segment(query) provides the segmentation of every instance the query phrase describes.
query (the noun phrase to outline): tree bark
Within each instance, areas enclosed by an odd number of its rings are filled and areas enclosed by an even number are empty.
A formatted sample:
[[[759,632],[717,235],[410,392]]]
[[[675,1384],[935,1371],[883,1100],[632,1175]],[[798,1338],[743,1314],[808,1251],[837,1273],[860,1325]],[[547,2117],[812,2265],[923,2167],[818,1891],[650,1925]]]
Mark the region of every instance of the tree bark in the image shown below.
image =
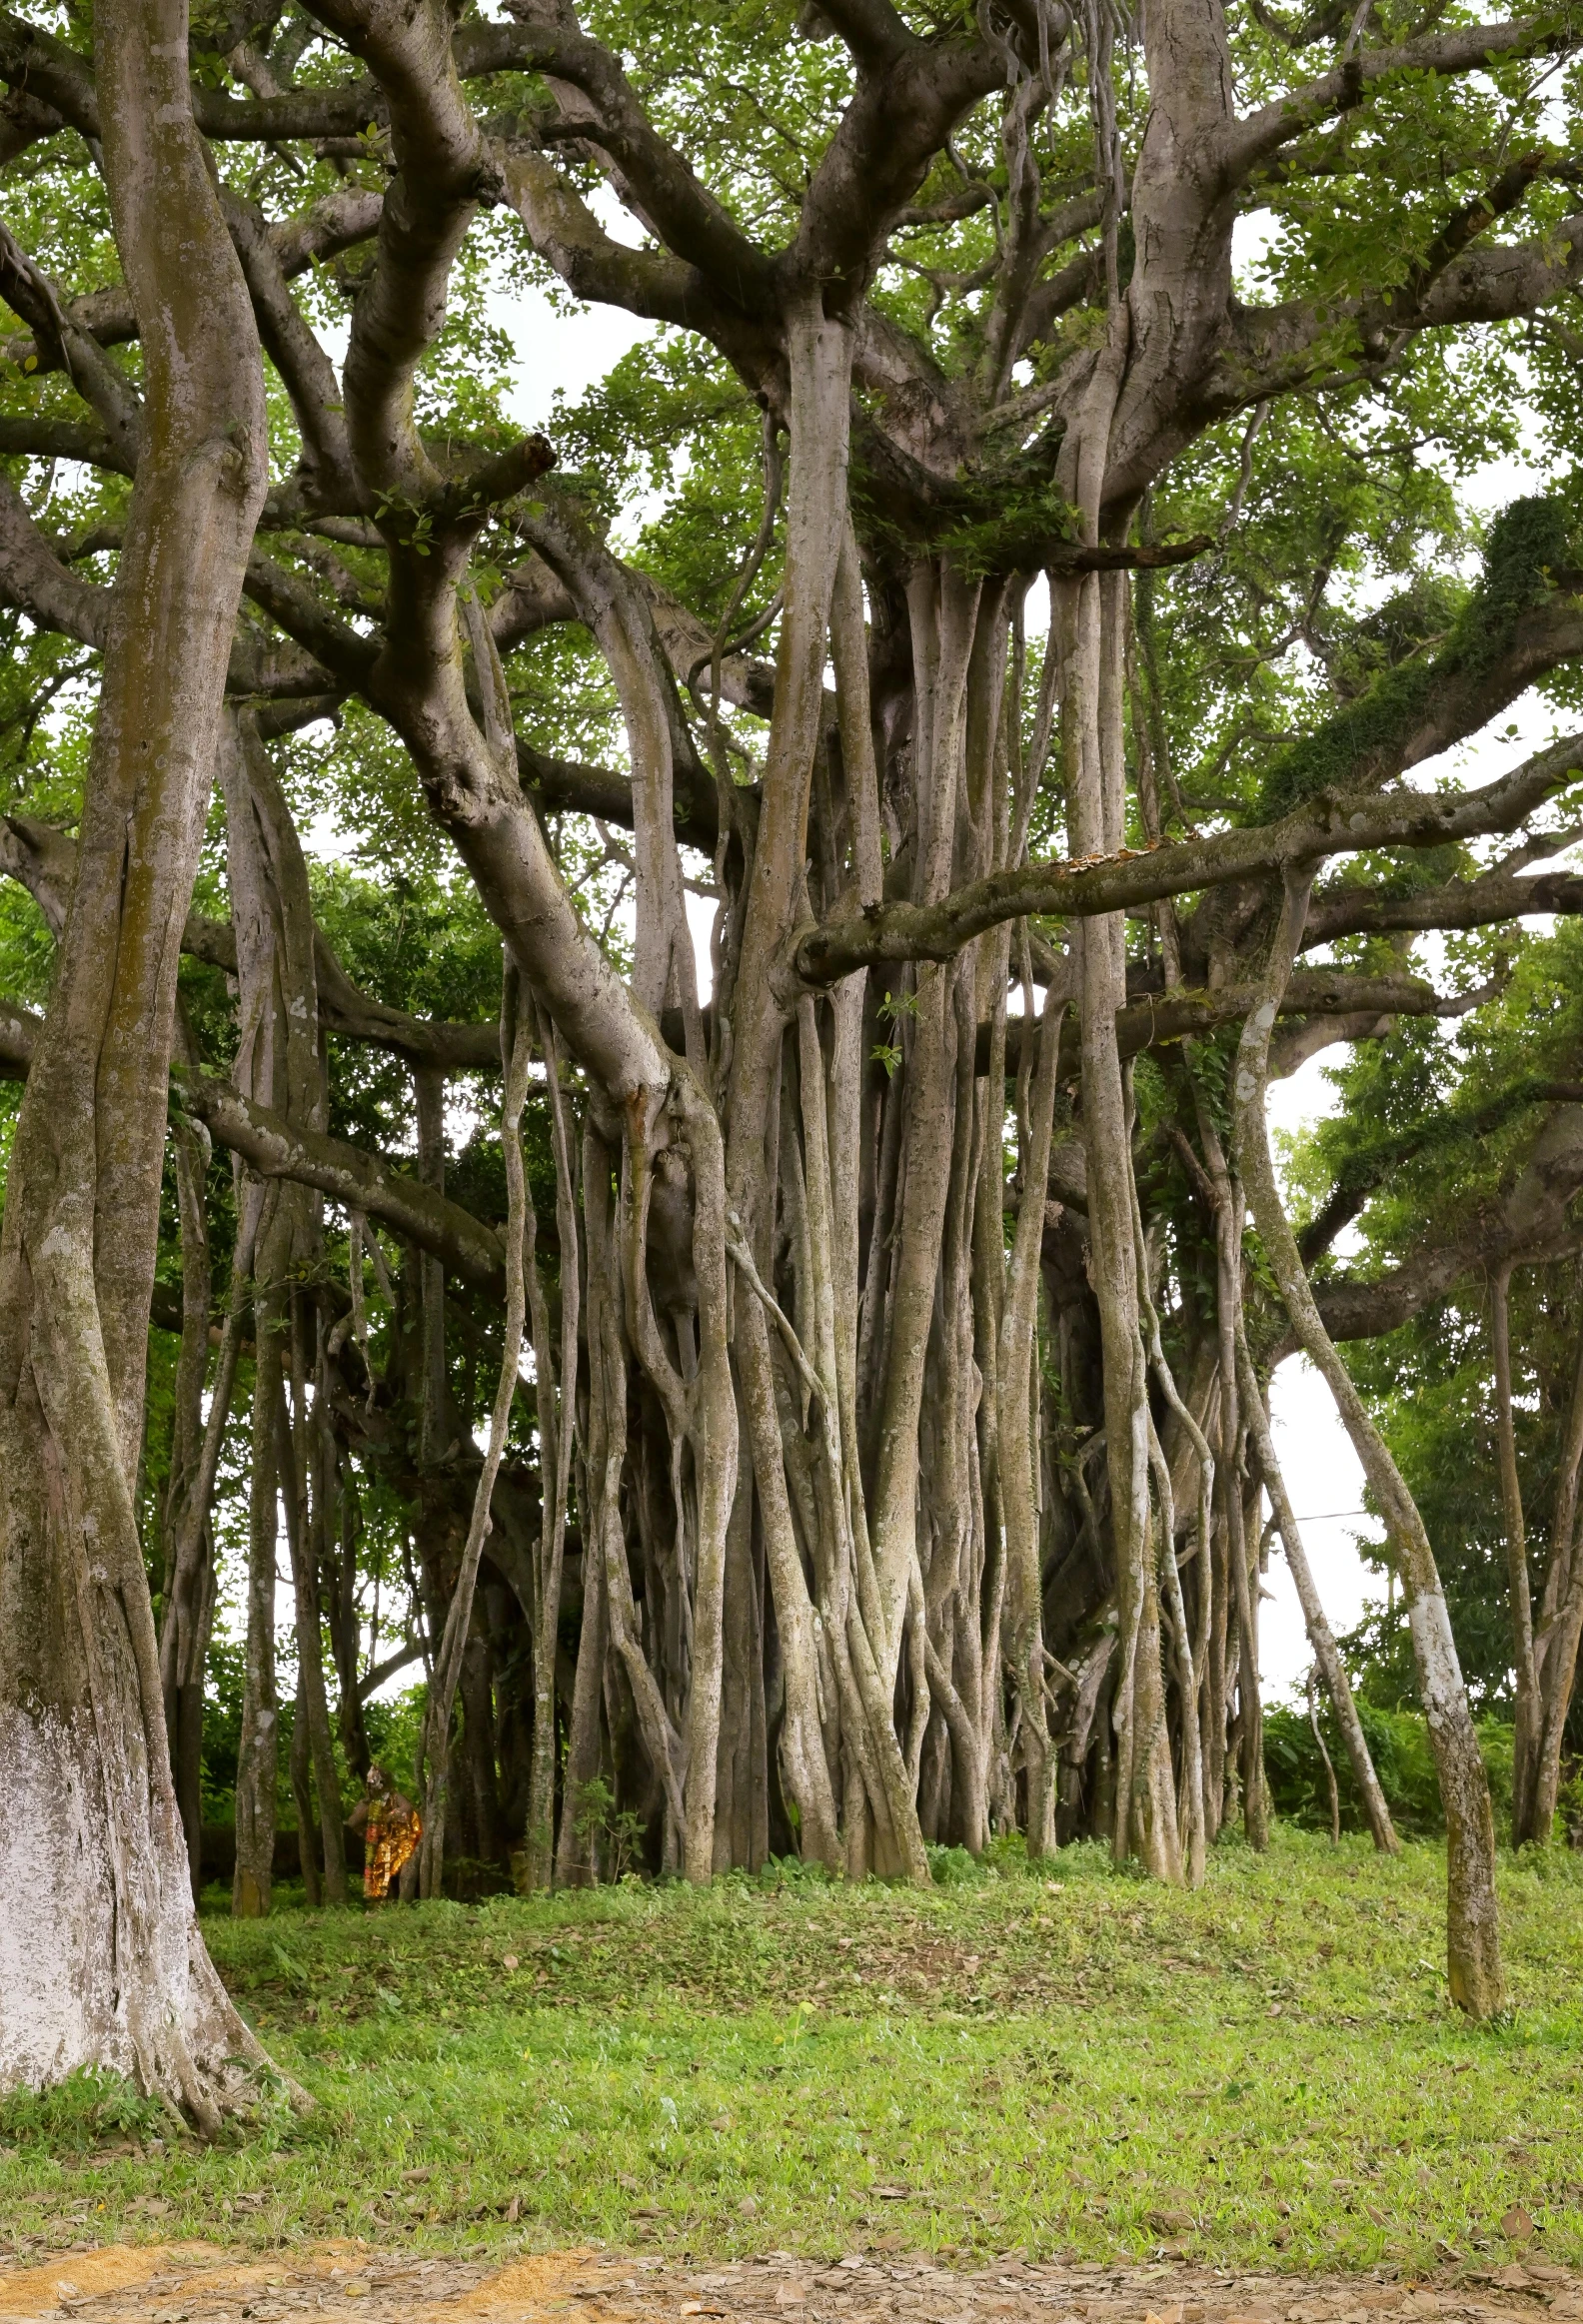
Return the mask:
[[[1583,1465],[1583,1339],[1582,1335],[1561,1451],[1544,1614],[1535,1643],[1543,1694],[1543,1720],[1529,1828],[1524,1836],[1545,1845],[1551,1836],[1557,1805],[1565,1728],[1570,1711],[1583,1626],[1583,1528],[1579,1524],[1579,1475]]]
[[[170,1769],[157,1647],[134,1511],[178,956],[212,775],[222,691],[246,559],[266,486],[267,431],[257,330],[191,111],[183,0],[108,0],[95,17],[100,133],[115,232],[143,343],[145,391],[137,472],[115,588],[73,896],[49,1009],[16,1131],[0,1250],[0,1752],[9,1774],[0,1860],[0,2087],[55,2079],[87,2064],[129,2072],[210,2129],[245,2096],[246,2066],[263,2055],[220,1987],[198,1932]]]
[[[213,1480],[204,1476],[205,1433],[202,1403],[207,1368],[212,1280],[204,1181],[211,1152],[209,1137],[198,1125],[183,1121],[172,1126],[172,1148],[177,1184],[182,1280],[182,1334],[174,1391],[170,1479],[163,1516],[165,1563],[159,1643],[163,1699],[177,1803],[184,1830],[195,1904],[201,1881],[204,1670],[216,1585],[207,1503]]]
[[[267,1300],[261,1295],[254,1303],[255,1366],[249,1486],[249,1557],[247,1578],[244,1686],[234,1809],[236,1837],[232,1911],[238,1917],[261,1917],[270,1911],[275,1831],[279,1733],[275,1646],[278,1527],[278,1403],[281,1375],[280,1335]],[[260,1240],[269,1249],[273,1221],[266,1216]],[[266,1191],[265,1205],[273,1209],[276,1190]]]
[[[428,1769],[420,1850],[419,1890],[425,1898],[441,1895],[450,1786],[451,1724],[473,1617],[478,1570],[485,1540],[492,1529],[491,1508],[517,1390],[526,1319],[525,1248],[527,1196],[520,1126],[527,1093],[530,1047],[526,995],[519,995],[514,965],[508,961],[502,1008],[502,1050],[505,1078],[501,1130],[508,1193],[507,1254],[507,1297],[499,1375],[489,1436],[459,1570],[429,1685],[424,1734],[424,1756]],[[433,1359],[426,1333],[425,1369]]]

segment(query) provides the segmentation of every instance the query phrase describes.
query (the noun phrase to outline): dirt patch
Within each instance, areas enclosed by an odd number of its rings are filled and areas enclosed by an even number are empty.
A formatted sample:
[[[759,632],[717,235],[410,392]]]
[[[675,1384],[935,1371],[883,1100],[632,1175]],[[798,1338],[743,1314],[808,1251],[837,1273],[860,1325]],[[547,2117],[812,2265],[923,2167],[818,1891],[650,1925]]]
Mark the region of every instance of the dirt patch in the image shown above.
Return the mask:
[[[113,2244],[90,2251],[66,2252],[26,2269],[0,2272],[0,2316],[11,2320],[46,2313],[60,2316],[66,2303],[102,2298],[140,2286],[174,2267],[189,2271],[224,2257],[216,2246],[200,2243],[136,2246]]]
[[[585,2318],[594,2324],[1512,2324],[1516,2318],[1583,2324],[1583,2276],[1541,2263],[1449,2268],[1429,2277],[1241,2276],[1180,2264],[1128,2267],[1031,2266],[1010,2258],[968,2274],[918,2255],[853,2254],[832,2266],[782,2253],[712,2267],[576,2251],[521,2255],[503,2267],[460,2256],[424,2257],[344,2241],[257,2257],[201,2245],[111,2246],[0,2274],[0,2315],[10,2323],[77,2315],[90,2324],[291,2324],[298,2318],[355,2314],[361,2324],[533,2324]]]

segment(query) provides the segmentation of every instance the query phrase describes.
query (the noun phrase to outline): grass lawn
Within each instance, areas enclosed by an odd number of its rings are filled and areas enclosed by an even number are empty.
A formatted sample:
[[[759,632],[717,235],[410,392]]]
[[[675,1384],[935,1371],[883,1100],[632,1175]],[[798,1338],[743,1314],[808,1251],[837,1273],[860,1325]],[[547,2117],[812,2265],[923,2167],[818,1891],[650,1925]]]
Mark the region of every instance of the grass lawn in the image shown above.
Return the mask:
[[[1469,2026],[1447,2003],[1442,1962],[1443,1854],[1419,1845],[1393,1863],[1283,1829],[1265,1858],[1223,1846],[1197,1895],[1166,1892],[1113,1869],[1097,1848],[1070,1849],[1037,1876],[1012,1863],[917,1892],[769,1875],[700,1892],[635,1884],[552,1899],[311,1913],[287,1905],[263,1924],[206,1916],[206,1935],[227,1982],[279,2061],[317,2100],[306,2116],[275,2102],[253,2129],[206,2150],[118,2084],[85,2077],[48,2097],[0,2101],[0,2223],[18,2250],[150,2235],[264,2242],[341,2235],[442,2248],[607,2243],[705,2255],[878,2249],[1105,2259],[1170,2251],[1232,2267],[1428,2266],[1452,2256],[1583,2261],[1583,1857],[1505,1863],[1501,1903],[1513,2012],[1497,2025]]]

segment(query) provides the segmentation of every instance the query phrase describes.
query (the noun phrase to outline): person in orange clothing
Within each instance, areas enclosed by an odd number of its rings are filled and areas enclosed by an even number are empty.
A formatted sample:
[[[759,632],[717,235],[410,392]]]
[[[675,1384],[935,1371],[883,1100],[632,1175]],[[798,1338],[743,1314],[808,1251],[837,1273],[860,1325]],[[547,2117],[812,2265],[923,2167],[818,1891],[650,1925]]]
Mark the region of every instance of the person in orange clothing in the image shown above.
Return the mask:
[[[378,1764],[370,1764],[365,1795],[348,1819],[349,1827],[363,1832],[365,1842],[364,1895],[370,1903],[381,1904],[387,1900],[391,1884],[417,1849],[422,1833],[421,1817],[413,1804],[392,1785],[389,1775]]]

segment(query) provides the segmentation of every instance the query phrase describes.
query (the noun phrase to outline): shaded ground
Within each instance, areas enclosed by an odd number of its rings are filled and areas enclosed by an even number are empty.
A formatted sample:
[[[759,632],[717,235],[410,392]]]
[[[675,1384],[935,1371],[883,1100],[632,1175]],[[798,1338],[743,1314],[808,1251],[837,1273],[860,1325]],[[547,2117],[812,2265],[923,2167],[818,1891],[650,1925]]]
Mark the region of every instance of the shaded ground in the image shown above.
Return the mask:
[[[692,2324],[693,2319],[759,2319],[771,2324],[1383,2324],[1432,2318],[1448,2324],[1505,2324],[1513,2318],[1583,2319],[1583,2277],[1555,2265],[1510,2263],[1499,2269],[1440,2269],[1433,2278],[1242,2275],[1172,2264],[1121,2268],[1029,2265],[1004,2257],[973,2273],[951,2271],[918,2254],[851,2253],[829,2267],[782,2254],[709,2266],[581,2253],[525,2254],[499,2267],[469,2256],[421,2257],[343,2241],[308,2252],[241,2258],[207,2245],[111,2247],[0,2275],[0,2319],[79,2316],[89,2324],[280,2324],[290,2318],[352,2312],[365,2324],[544,2324],[585,2317],[592,2324]]]

